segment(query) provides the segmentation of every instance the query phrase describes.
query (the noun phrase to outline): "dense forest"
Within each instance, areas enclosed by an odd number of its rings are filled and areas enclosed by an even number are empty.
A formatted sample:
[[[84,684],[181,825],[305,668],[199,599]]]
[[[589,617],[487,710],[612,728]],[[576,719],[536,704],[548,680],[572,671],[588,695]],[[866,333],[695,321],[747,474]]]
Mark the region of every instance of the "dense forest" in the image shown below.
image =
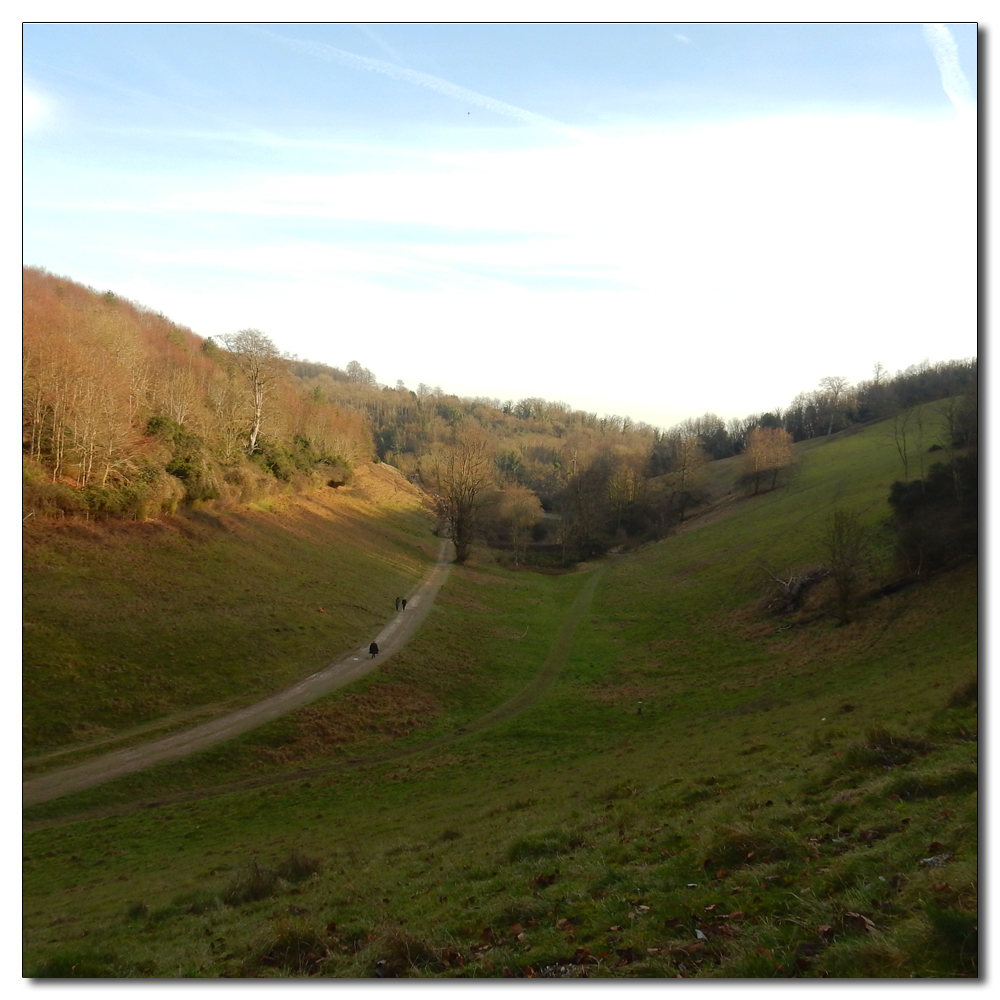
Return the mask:
[[[37,268],[23,272],[24,343],[23,356],[24,516],[151,518],[185,505],[246,503],[275,493],[342,486],[359,462],[386,461],[429,492],[464,561],[474,537],[483,537],[515,561],[563,563],[601,553],[612,546],[659,537],[707,498],[704,468],[709,461],[738,456],[740,483],[751,493],[778,487],[793,464],[793,443],[880,419],[893,417],[905,481],[929,476],[920,412],[921,404],[948,399],[951,448],[974,454],[978,424],[977,361],[923,362],[892,375],[877,363],[871,378],[854,385],[838,375],[824,378],[815,390],[799,393],[785,408],[726,421],[711,412],[663,430],[622,416],[588,413],[545,399],[459,398],[433,386],[382,385],[362,363],[353,360],[343,369],[284,355],[262,331],[246,330],[213,341],[110,292],[101,293]],[[900,516],[919,520],[914,501],[898,494]],[[949,454],[945,474],[958,477],[957,454]]]

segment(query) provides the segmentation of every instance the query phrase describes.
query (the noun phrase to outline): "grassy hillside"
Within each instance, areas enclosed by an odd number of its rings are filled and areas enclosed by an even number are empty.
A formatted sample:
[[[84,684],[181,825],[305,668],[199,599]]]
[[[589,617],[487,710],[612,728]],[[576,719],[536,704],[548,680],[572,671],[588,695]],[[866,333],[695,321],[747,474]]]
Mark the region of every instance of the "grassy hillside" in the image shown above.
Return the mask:
[[[208,512],[197,509],[149,522],[104,522],[27,523],[24,544],[24,746],[27,757],[101,744],[137,730],[147,737],[152,730],[237,706],[316,670],[378,630],[392,612],[395,595],[405,593],[432,563],[435,545],[422,494],[388,466],[361,467],[352,485],[294,497],[273,498],[242,510]]]
[[[789,487],[751,499],[732,497],[673,537],[575,574],[550,576],[504,571],[485,561],[454,571],[415,642],[365,681],[220,749],[29,810],[25,840],[25,973],[29,975],[206,976],[477,976],[955,977],[977,972],[976,567],[971,563],[860,606],[850,624],[839,627],[829,613],[829,580],[811,588],[801,609],[782,617],[764,614],[757,603],[766,571],[819,564],[825,520],[837,504],[857,511],[874,530],[889,511],[884,499],[899,464],[884,424],[799,447],[799,471]],[[890,539],[873,532],[868,583],[877,583],[889,559]]]

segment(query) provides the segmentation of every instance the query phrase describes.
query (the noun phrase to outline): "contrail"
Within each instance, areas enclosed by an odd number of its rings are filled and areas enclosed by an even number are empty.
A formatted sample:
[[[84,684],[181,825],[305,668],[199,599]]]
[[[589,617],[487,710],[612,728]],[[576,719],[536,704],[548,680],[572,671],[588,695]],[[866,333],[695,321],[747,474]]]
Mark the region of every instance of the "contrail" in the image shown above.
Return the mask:
[[[256,27],[248,29],[277,41],[294,50],[330,62],[334,62],[354,68],[383,74],[393,79],[424,87],[446,96],[532,125],[541,126],[567,134],[578,134],[576,130],[557,121],[497,100],[456,85],[444,79],[374,58],[362,56],[322,43],[293,39]]]
[[[943,89],[960,116],[975,116],[976,99],[971,86],[960,65],[957,45],[953,36],[947,27],[941,23],[925,23],[922,28],[924,37],[931,49],[940,72]]]
[[[402,56],[367,24],[360,22],[357,26],[364,34],[398,64],[406,62]]]

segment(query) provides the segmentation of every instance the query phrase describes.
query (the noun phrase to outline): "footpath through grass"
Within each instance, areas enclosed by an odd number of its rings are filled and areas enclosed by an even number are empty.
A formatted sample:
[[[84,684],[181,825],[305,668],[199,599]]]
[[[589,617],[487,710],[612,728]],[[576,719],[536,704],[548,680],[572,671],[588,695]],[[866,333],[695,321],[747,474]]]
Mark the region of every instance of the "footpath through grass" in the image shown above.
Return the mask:
[[[862,606],[848,626],[835,626],[820,584],[800,612],[779,619],[760,614],[753,598],[761,559],[777,568],[815,562],[822,518],[839,496],[876,517],[895,471],[891,454],[863,439],[877,428],[807,449],[792,488],[730,505],[725,516],[605,565],[602,576],[514,574],[483,563],[453,573],[419,636],[376,675],[290,718],[185,764],[171,765],[32,811],[25,839],[25,974],[57,976],[291,976],[784,977],[951,977],[978,974],[976,567],[970,564]],[[528,685],[560,642],[562,669],[517,714],[481,730],[472,724]],[[274,783],[197,800],[169,800],[170,791],[251,777]],[[578,603],[589,580],[599,583],[588,606]],[[105,807],[104,816],[74,820],[81,810]],[[129,809],[158,794],[164,805]]]
[[[379,466],[361,469],[353,485],[306,496],[275,499],[253,510],[210,513],[199,510],[149,523],[99,522],[28,526],[24,553],[24,751],[27,758],[63,751],[37,763],[42,768],[73,762],[73,751],[115,748],[123,737],[148,738],[151,732],[187,725],[251,701],[317,669],[377,631],[392,613],[394,597],[407,593],[433,562],[436,545],[421,495],[393,469]]]

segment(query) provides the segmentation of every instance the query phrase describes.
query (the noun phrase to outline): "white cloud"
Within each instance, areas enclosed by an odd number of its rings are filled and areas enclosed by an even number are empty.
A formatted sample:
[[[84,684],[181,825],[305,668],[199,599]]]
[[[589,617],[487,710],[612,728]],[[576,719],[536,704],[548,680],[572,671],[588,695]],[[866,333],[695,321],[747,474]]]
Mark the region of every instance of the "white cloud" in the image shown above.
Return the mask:
[[[875,359],[897,368],[925,356],[975,352],[975,161],[963,123],[870,117],[818,118],[797,117],[698,127],[620,131],[530,150],[429,153],[414,147],[396,170],[231,175],[180,182],[176,177],[117,179],[115,197],[59,199],[63,218],[82,206],[101,210],[101,227],[83,219],[80,258],[105,269],[101,275],[40,255],[34,259],[98,287],[113,287],[208,335],[251,325],[264,329],[287,351],[337,364],[356,356],[384,381],[433,382],[464,394],[548,396],[593,409],[601,392],[607,409],[662,425],[709,407],[730,416],[784,403],[834,368],[854,380],[866,377]],[[117,234],[116,213],[156,213],[155,234],[140,253]],[[273,236],[272,218],[287,235],[299,220],[311,220],[299,238]],[[593,290],[568,291],[563,278],[594,278]],[[242,217],[236,229],[217,223],[222,212]],[[191,237],[200,214],[211,221]],[[621,290],[601,290],[610,278]]]

